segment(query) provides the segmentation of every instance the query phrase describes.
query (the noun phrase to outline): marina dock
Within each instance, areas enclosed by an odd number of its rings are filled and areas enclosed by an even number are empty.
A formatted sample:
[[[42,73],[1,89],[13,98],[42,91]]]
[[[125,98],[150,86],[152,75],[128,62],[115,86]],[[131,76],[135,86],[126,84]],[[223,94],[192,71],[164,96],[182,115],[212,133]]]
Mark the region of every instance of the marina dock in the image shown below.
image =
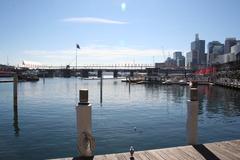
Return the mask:
[[[178,147],[159,149],[150,150],[142,151],[138,151],[134,153],[134,159],[137,160],[240,160],[240,140],[233,140],[231,141],[226,141],[210,143],[195,145],[182,146]],[[96,155],[93,160],[129,160],[130,158],[130,153],[115,153],[117,154]],[[71,160],[74,158],[61,158],[59,159],[54,159],[57,160]]]

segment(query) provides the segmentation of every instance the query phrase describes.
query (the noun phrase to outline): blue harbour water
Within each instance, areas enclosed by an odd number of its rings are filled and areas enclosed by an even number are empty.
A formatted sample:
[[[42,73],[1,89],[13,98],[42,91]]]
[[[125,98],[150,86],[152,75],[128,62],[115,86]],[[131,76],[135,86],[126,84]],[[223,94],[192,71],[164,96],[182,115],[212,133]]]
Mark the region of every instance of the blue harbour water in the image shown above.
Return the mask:
[[[0,159],[42,159],[77,156],[76,143],[76,118],[75,105],[78,99],[78,89],[83,88],[89,89],[89,98],[92,105],[93,131],[96,141],[96,149],[95,154],[100,154],[118,152],[128,152],[130,144],[134,146],[135,150],[143,150],[186,145],[186,133],[187,101],[189,94],[189,87],[173,85],[171,86],[149,85],[129,85],[118,79],[109,79],[103,81],[103,103],[100,105],[100,84],[99,80],[82,80],[78,78],[49,78],[44,81],[19,83],[18,87],[19,91],[19,102],[18,109],[13,108],[12,84],[8,83],[0,84]],[[199,101],[200,105],[198,121],[198,142],[202,143],[226,140],[240,139],[240,91],[214,86],[199,86]]]

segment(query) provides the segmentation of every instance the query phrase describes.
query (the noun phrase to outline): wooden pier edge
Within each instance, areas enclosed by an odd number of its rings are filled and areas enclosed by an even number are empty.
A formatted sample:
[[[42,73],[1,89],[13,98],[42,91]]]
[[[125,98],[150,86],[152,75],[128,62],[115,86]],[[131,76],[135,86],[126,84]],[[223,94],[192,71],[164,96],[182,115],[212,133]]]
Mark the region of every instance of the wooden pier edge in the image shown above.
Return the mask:
[[[135,160],[189,160],[240,160],[240,140],[232,140],[230,141],[226,141],[210,143],[196,145],[192,146],[193,145],[175,147],[150,150],[142,151],[136,151],[134,154]],[[128,152],[124,153],[119,153],[100,155],[96,155],[93,160],[126,160],[130,159],[130,154],[131,153]],[[74,158],[71,157],[67,158],[60,158],[54,160],[71,160]]]

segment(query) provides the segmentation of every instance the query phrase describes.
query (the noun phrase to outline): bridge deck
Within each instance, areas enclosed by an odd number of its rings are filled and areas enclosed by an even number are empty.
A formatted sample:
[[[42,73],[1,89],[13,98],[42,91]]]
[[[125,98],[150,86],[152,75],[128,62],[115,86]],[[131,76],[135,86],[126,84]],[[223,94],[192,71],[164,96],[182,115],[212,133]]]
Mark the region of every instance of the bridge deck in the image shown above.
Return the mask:
[[[1,80],[0,83],[10,83],[15,81],[9,80]]]
[[[240,140],[235,140],[231,141],[227,141],[211,143],[204,144],[192,146],[185,146],[169,148],[143,151],[139,151],[134,153],[134,156],[135,160],[240,160]],[[129,160],[130,158],[130,154],[128,153],[119,153],[115,154],[98,155],[94,157],[94,160]],[[64,158],[62,159],[57,159],[60,160],[72,160],[72,158]]]

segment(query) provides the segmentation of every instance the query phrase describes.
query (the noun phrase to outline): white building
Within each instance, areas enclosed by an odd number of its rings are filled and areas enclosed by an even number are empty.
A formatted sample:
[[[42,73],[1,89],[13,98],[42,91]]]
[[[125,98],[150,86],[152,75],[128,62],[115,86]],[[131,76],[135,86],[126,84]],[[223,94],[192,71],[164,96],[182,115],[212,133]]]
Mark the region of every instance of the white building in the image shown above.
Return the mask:
[[[221,64],[235,61],[240,60],[240,41],[238,41],[238,43],[231,47],[231,52],[226,54],[221,55],[223,54],[211,55],[213,56],[212,59],[213,59],[212,64]]]
[[[192,59],[192,52],[187,52],[186,55],[186,67],[187,69],[191,69]]]

